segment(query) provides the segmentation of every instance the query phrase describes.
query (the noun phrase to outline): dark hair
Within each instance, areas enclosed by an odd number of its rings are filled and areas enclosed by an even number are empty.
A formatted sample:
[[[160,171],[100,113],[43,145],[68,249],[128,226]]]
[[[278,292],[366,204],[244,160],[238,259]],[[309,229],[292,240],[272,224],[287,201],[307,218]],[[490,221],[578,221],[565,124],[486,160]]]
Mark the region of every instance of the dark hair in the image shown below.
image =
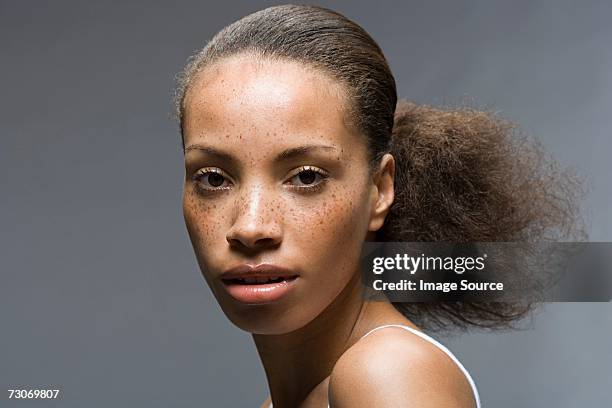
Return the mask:
[[[200,51],[191,57],[183,72],[179,75],[175,103],[184,148],[183,121],[185,96],[193,77],[205,67],[223,58],[240,53],[250,53],[260,58],[293,60],[320,69],[343,84],[349,100],[348,114],[351,122],[366,138],[372,170],[386,152],[391,152],[396,159],[396,197],[384,225],[377,233],[376,241],[436,241],[463,242],[526,241],[569,237],[578,230],[573,229],[576,213],[577,183],[570,173],[560,171],[553,160],[545,156],[539,145],[518,132],[513,124],[491,113],[470,108],[442,109],[397,100],[395,80],[381,49],[363,28],[337,12],[317,6],[297,5],[281,5],[267,8],[249,15],[224,28]],[[504,328],[528,314],[535,304],[459,302],[394,303],[395,307],[415,323],[433,331],[473,327]]]

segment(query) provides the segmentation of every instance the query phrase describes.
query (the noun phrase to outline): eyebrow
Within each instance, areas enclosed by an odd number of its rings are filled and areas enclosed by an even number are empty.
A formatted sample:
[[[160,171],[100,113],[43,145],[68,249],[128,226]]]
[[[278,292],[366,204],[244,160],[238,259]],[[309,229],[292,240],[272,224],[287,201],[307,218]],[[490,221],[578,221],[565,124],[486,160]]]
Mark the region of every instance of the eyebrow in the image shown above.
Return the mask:
[[[286,149],[278,154],[275,158],[275,162],[282,162],[320,150],[327,151],[333,151],[337,148],[327,145],[322,145],[310,144],[308,145],[303,145]],[[195,150],[204,152],[218,159],[234,163],[236,160],[233,155],[222,150],[209,146],[197,144],[193,144],[185,148],[185,154],[189,151]]]

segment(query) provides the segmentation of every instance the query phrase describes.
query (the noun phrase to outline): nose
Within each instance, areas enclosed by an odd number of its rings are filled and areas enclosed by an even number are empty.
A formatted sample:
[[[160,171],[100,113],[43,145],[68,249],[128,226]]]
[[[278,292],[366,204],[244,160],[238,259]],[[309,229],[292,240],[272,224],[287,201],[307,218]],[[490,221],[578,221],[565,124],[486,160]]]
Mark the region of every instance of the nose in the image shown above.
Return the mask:
[[[236,198],[234,222],[226,234],[226,238],[230,246],[243,249],[254,250],[272,247],[280,244],[282,237],[281,227],[279,218],[281,215],[275,205],[271,192],[267,191],[264,186],[260,185],[247,188],[243,186],[242,190],[243,194],[239,194]]]

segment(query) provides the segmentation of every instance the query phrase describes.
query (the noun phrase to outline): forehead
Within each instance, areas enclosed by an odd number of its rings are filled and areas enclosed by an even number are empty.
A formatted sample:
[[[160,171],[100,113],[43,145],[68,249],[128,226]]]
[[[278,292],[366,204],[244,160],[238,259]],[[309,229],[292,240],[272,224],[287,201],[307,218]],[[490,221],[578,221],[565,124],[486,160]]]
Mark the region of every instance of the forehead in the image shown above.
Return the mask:
[[[226,58],[203,70],[194,78],[185,97],[185,108],[183,126],[186,147],[192,143],[220,140],[230,143],[232,139],[239,137],[241,144],[259,148],[290,145],[301,142],[325,141],[337,145],[354,145],[357,136],[347,119],[345,88],[325,73],[302,63],[285,60],[262,60],[242,55]]]

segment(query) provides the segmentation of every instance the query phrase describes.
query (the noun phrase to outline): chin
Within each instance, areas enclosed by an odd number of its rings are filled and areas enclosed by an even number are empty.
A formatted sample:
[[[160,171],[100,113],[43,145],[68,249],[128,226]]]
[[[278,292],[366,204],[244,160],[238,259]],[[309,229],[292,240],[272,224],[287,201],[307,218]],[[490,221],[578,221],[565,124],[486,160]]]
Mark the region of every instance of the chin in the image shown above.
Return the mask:
[[[229,320],[237,327],[242,330],[252,334],[269,335],[280,335],[289,333],[298,330],[307,325],[317,317],[319,313],[309,310],[304,307],[284,307],[279,303],[269,303],[271,304],[247,305],[229,305],[221,306],[223,311]]]

